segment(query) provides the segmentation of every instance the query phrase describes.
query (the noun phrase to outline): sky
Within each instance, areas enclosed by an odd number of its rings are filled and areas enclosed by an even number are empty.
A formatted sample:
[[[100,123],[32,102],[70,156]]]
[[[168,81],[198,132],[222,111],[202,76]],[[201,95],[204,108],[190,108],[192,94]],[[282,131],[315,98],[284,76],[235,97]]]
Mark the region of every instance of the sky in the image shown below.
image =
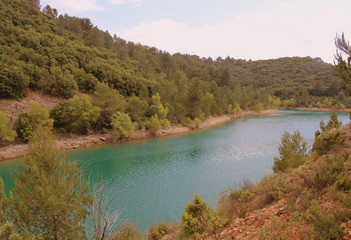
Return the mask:
[[[334,43],[335,35],[344,32],[346,39],[351,39],[351,0],[41,0],[42,7],[49,5],[58,10],[60,15],[66,13],[72,16],[88,18],[102,30],[107,31],[126,40],[157,48],[172,53],[194,54],[201,57],[224,58],[228,56],[237,59],[243,59],[252,60],[299,56],[319,57],[332,64],[336,50]]]

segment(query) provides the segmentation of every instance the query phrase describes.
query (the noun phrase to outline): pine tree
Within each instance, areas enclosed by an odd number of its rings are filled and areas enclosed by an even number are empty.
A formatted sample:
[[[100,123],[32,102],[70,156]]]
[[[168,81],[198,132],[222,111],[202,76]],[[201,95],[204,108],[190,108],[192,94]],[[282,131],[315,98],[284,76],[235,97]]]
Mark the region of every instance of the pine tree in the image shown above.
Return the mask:
[[[88,214],[87,206],[91,199],[88,193],[88,188],[86,182],[82,179],[77,163],[68,161],[64,156],[58,154],[50,134],[45,128],[38,127],[34,134],[29,146],[29,154],[21,168],[20,172],[14,177],[15,186],[9,200],[10,216],[13,220],[17,231],[26,236],[32,236],[49,240],[70,239],[84,239],[85,236],[82,224]]]
[[[217,239],[217,234],[218,230],[222,225],[219,217],[217,213],[212,209],[208,205],[208,203],[202,200],[199,195],[195,195],[194,199],[187,205],[186,204],[185,209],[182,215],[182,221],[184,225],[184,231],[187,236],[191,236],[191,239],[205,239],[205,237],[211,234],[213,235],[214,239]]]

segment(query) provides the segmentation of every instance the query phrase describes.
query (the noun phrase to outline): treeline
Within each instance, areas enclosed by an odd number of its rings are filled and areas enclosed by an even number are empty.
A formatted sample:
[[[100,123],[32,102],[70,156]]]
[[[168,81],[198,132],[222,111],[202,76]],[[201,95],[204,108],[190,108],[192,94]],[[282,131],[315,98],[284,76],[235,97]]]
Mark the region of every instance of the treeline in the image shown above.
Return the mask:
[[[88,19],[61,15],[54,9],[49,6],[41,7],[38,0],[5,0],[0,2],[1,13],[0,40],[0,98],[22,98],[30,91],[40,91],[44,93],[68,99],[54,108],[49,115],[54,121],[53,127],[65,133],[87,133],[93,130],[111,129],[115,126],[121,127],[122,118],[131,122],[123,135],[115,131],[117,136],[127,136],[136,129],[147,129],[153,131],[177,123],[195,126],[209,116],[216,115],[239,113],[243,110],[251,110],[258,111],[279,106],[310,106],[343,108],[351,104],[350,97],[345,84],[333,72],[331,65],[324,63],[319,59],[305,58],[284,58],[275,60],[255,61],[236,60],[228,57],[215,59],[163,52],[155,48],[129,42],[98,28]],[[24,125],[32,122],[24,112],[16,122],[17,135],[22,136]],[[91,114],[84,114],[88,109],[92,110]],[[74,123],[82,118],[84,123]]]
[[[252,86],[231,86],[227,83],[228,73],[219,66],[204,61],[194,56],[171,55],[153,48],[146,47],[126,41],[100,30],[88,20],[59,14],[48,5],[40,11],[39,1],[20,0],[13,1],[5,0],[0,3],[3,13],[0,17],[1,22],[0,93],[1,98],[23,98],[29,90],[38,90],[44,93],[68,99],[52,109],[49,116],[54,120],[53,126],[61,132],[85,134],[92,130],[110,129],[121,124],[122,118],[131,122],[127,132],[121,134],[125,129],[117,130],[116,135],[125,136],[136,129],[146,129],[154,131],[172,124],[180,123],[195,126],[208,116],[239,113],[243,110],[259,110],[278,106],[279,102],[264,89],[259,89]],[[32,127],[30,114],[24,112],[16,122],[17,135],[27,141]]]

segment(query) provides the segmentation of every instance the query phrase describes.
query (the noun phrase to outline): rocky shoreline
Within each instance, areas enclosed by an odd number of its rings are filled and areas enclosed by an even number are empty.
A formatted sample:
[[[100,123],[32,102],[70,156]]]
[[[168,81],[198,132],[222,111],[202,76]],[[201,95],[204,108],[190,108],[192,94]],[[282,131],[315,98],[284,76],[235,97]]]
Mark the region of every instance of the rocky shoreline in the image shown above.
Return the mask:
[[[139,131],[132,135],[128,141],[142,140],[157,137],[163,137],[167,136],[187,133],[195,130],[207,128],[217,126],[224,123],[234,119],[239,118],[256,115],[263,115],[275,113],[279,112],[279,110],[265,110],[260,112],[246,111],[239,115],[225,115],[221,116],[213,117],[207,119],[196,127],[197,128],[192,127],[179,125],[180,126],[172,126],[168,128],[160,130],[154,135],[147,131]],[[109,134],[94,134],[90,135],[84,136],[79,135],[70,137],[62,137],[56,140],[57,147],[61,150],[67,150],[84,148],[101,145],[121,142],[120,140],[116,140],[114,137]],[[15,144],[7,146],[0,148],[0,161],[4,161],[19,158],[25,156],[28,152],[28,144]]]

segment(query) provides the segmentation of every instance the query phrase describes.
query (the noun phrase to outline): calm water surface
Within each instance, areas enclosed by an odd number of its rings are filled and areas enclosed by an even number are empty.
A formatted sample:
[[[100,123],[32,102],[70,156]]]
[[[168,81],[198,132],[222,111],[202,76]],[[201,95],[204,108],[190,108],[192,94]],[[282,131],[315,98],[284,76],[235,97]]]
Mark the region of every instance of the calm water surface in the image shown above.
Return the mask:
[[[289,111],[282,111],[282,113],[238,119],[215,128],[195,132],[183,135],[124,144],[106,146],[69,152],[69,158],[77,160],[82,167],[91,184],[104,180],[110,181],[108,194],[117,196],[111,209],[121,211],[121,220],[129,219],[144,230],[152,223],[162,220],[179,220],[184,205],[188,203],[196,193],[206,200],[214,207],[222,190],[236,188],[244,178],[256,182],[263,176],[270,173],[274,157],[278,156],[277,148],[284,131],[290,131],[299,130],[306,139],[312,141],[321,120],[327,121],[329,117],[329,112]],[[12,181],[10,175],[18,169],[18,163],[7,162],[0,164],[0,174],[4,179],[8,191],[12,186]],[[339,119],[344,123],[348,123],[348,113],[338,113]]]

